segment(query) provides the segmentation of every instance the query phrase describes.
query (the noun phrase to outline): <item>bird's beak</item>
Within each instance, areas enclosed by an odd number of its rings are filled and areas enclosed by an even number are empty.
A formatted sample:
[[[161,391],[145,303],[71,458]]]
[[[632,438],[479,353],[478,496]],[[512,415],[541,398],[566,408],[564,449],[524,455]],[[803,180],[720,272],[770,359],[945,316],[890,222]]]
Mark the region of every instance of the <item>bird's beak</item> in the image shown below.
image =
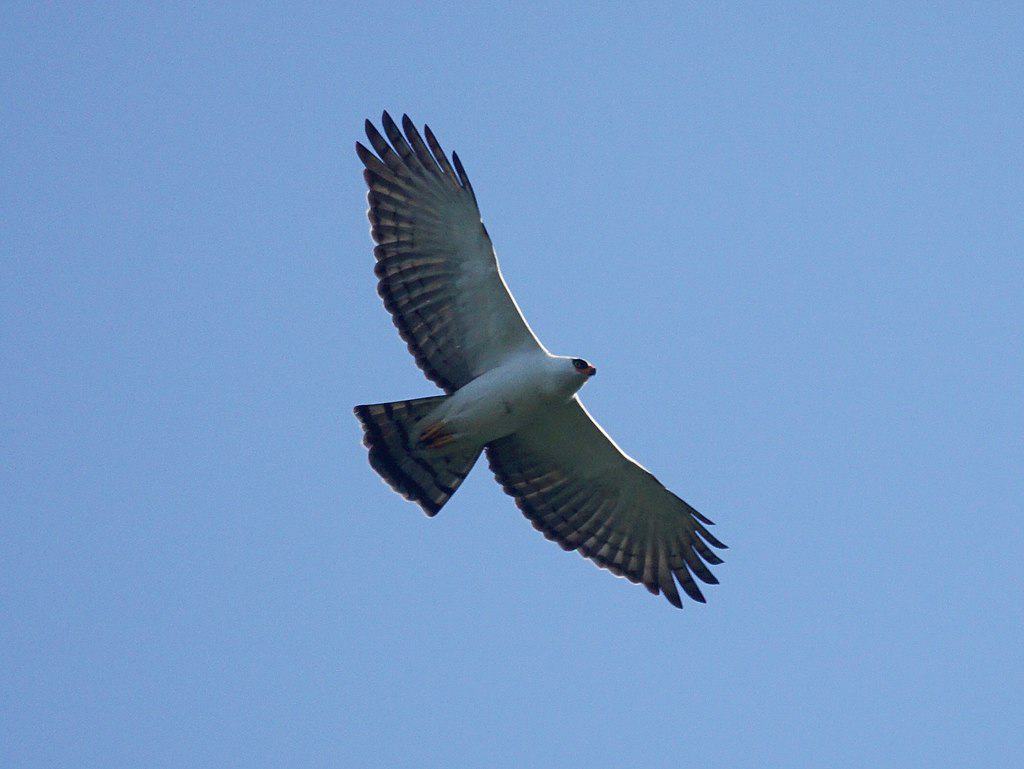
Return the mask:
[[[595,375],[597,370],[594,366],[591,365],[584,369],[584,372],[587,377],[591,377]]]

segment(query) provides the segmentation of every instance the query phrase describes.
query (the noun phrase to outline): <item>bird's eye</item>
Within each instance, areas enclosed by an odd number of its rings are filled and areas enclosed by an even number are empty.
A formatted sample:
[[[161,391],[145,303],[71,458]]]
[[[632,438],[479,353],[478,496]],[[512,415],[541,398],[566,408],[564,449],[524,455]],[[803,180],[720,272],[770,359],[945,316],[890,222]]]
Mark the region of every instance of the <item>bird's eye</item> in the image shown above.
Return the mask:
[[[582,370],[588,367],[588,363],[582,359],[576,358],[571,360],[576,370]]]

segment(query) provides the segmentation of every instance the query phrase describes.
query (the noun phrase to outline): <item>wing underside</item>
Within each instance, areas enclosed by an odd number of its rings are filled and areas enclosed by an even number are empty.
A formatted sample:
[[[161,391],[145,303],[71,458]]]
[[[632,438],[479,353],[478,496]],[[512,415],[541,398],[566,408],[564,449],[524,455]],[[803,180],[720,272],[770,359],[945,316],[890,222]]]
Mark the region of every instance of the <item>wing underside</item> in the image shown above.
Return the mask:
[[[403,115],[402,132],[386,111],[381,120],[387,139],[367,120],[366,132],[373,151],[358,143],[355,148],[365,167],[372,238],[378,244],[374,250],[379,293],[409,349],[428,378],[450,393],[498,364],[509,354],[526,348],[543,349],[522,316],[501,275],[491,241],[481,221],[474,190],[457,155],[450,162],[428,126],[422,136],[408,117]]]
[[[695,601],[706,601],[695,579],[713,585],[718,581],[707,566],[723,562],[711,548],[726,547],[707,530],[713,523],[662,485],[652,474],[625,455],[593,420],[576,398],[548,419],[487,446],[487,458],[498,481],[537,530],[567,550],[576,550],[599,566],[646,587],[651,593],[660,594],[680,609],[682,604],[676,584]]]

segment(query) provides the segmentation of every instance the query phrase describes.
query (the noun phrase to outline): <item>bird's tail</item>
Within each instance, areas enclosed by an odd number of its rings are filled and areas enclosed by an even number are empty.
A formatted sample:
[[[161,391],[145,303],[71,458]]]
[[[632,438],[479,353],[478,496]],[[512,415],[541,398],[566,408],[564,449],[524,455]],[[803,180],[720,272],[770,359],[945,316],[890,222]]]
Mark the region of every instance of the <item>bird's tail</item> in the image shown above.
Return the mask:
[[[480,446],[466,449],[453,442],[452,437],[426,419],[448,396],[436,396],[396,402],[355,406],[354,412],[363,427],[365,444],[369,450],[369,460],[372,467],[395,491],[418,504],[430,516],[435,515],[448,500],[471,470],[481,452]]]

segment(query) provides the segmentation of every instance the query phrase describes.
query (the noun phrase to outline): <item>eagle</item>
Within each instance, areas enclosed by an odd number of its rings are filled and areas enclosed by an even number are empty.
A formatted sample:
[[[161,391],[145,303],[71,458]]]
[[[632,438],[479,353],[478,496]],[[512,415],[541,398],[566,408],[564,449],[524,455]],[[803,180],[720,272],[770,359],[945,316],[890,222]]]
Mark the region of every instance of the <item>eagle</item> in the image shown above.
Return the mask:
[[[446,394],[354,407],[372,467],[394,491],[419,505],[428,516],[435,516],[462,483],[483,451],[497,481],[531,523],[547,538],[682,608],[678,585],[692,600],[706,602],[697,582],[718,584],[708,566],[723,563],[712,548],[726,548],[707,528],[714,523],[668,489],[654,475],[620,449],[583,406],[577,393],[596,373],[596,367],[583,358],[551,354],[533,333],[503,279],[490,237],[482,221],[475,191],[456,152],[448,157],[427,125],[422,134],[405,114],[400,128],[386,111],[381,120],[384,135],[367,119],[364,128],[372,150],[357,141],[355,150],[364,167],[379,295],[419,367]]]

